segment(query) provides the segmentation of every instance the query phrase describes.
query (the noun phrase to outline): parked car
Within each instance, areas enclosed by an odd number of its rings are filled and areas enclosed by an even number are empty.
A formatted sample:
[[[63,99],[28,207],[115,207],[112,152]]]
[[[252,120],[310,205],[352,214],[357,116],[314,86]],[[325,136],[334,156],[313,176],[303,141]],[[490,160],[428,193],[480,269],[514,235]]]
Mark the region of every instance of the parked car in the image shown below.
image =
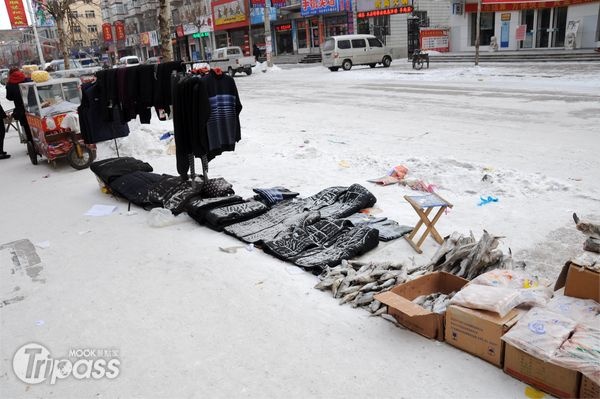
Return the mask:
[[[82,58],[78,59],[79,62],[83,68],[98,67],[102,67],[98,58],[92,57],[94,58]]]
[[[372,69],[379,63],[388,68],[392,63],[391,49],[385,47],[382,42],[373,35],[359,34],[347,35],[333,36],[326,39],[321,48],[322,58],[322,65],[329,68],[332,71],[338,71],[340,67],[346,70],[350,70],[353,65],[369,65]]]
[[[64,59],[58,59],[46,63],[44,66],[44,70],[46,70],[50,67],[51,67],[53,71],[64,71],[65,69]],[[71,69],[75,69],[82,68],[82,66],[80,62],[76,59],[69,59],[69,68]]]
[[[158,56],[160,57],[151,57],[147,59],[144,63],[147,64],[157,64],[161,63],[162,57],[163,56]]]
[[[209,63],[211,67],[218,67],[233,77],[237,73],[245,72],[247,76],[252,74],[252,69],[256,64],[255,56],[244,56],[242,49],[236,46],[218,48],[214,53],[213,59]]]
[[[134,66],[140,64],[140,59],[136,56],[124,56],[119,59],[119,61],[118,66],[122,66],[127,67]]]
[[[8,78],[8,75],[9,69],[3,69],[0,69],[0,84],[5,85]]]

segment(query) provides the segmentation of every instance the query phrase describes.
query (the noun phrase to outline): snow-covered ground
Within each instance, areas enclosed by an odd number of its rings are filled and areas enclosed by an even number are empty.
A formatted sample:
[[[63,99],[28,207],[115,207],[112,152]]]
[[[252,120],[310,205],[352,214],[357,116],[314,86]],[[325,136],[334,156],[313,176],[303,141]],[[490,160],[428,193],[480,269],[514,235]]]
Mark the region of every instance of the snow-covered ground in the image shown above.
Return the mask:
[[[148,226],[148,213],[140,209],[127,213],[127,204],[103,194],[90,170],[76,171],[64,163],[31,165],[13,129],[8,134],[4,145],[13,158],[0,161],[0,245],[25,238],[37,243],[49,240],[49,247],[36,249],[43,263],[42,281],[20,281],[23,300],[0,308],[0,397],[310,397],[523,397],[525,386],[491,365],[442,343],[434,342],[348,306],[339,306],[330,294],[311,289],[317,278],[254,249],[225,253],[217,249],[241,244],[231,237],[205,229],[183,215],[174,226],[158,228]],[[210,177],[224,176],[241,196],[251,196],[251,188],[283,185],[308,196],[332,185],[362,184],[376,194],[379,213],[405,224],[414,224],[418,217],[402,197],[415,192],[403,186],[377,186],[366,181],[386,174],[392,166],[407,165],[410,176],[432,184],[455,207],[437,223],[443,236],[455,231],[480,235],[483,230],[504,237],[502,247],[527,264],[526,269],[554,280],[565,261],[580,250],[584,237],[574,230],[573,211],[585,218],[600,219],[600,76],[597,64],[553,63],[525,64],[431,64],[431,68],[416,72],[399,59],[389,69],[357,67],[348,72],[332,73],[320,66],[283,66],[235,78],[244,108],[241,114],[242,138],[234,153],[225,153],[210,163]],[[79,381],[71,377],[53,384],[26,385],[17,380],[12,370],[13,353],[26,342],[41,342],[58,358],[73,348],[118,348],[122,363],[120,375],[115,380]],[[129,124],[134,133],[120,141],[120,155],[132,155],[151,163],[157,172],[175,174],[175,157],[167,154],[168,144],[158,138],[173,127],[154,118],[152,125]],[[381,244],[364,259],[403,262],[410,266],[426,264],[438,245],[428,239],[422,255],[417,255],[403,239]],[[116,213],[97,218],[82,215],[94,204],[118,205]],[[16,285],[5,258],[0,257],[1,292]],[[99,158],[115,156],[112,143],[103,143],[98,150]],[[496,196],[500,201],[478,207],[480,196]],[[492,181],[481,181],[487,173]]]

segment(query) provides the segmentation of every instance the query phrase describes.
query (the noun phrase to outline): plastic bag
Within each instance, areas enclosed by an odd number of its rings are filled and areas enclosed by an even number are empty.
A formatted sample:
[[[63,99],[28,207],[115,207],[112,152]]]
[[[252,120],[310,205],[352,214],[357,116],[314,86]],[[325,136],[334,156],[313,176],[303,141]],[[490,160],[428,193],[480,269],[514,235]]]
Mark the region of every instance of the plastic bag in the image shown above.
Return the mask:
[[[502,318],[515,307],[522,303],[522,298],[519,290],[509,288],[488,286],[473,284],[469,284],[459,291],[452,299],[449,303],[473,309],[477,309],[486,310],[498,313]]]
[[[502,340],[534,356],[549,362],[576,327],[576,322],[569,318],[546,309],[537,307],[532,309],[519,320],[516,325],[503,336]]]
[[[570,369],[578,370],[591,379],[597,384],[600,384],[600,330],[584,325],[578,325],[573,334],[559,349],[553,358],[551,362]]]
[[[496,269],[479,276],[472,280],[470,284],[484,285],[487,286],[511,288],[519,291],[519,305],[539,306],[542,307],[546,305],[552,296],[552,290],[550,287],[550,280],[528,275],[524,272],[516,270]]]
[[[163,227],[173,225],[180,222],[184,221],[185,217],[183,216],[177,216],[173,215],[172,211],[168,209],[162,208],[155,208],[150,211],[148,219],[148,224],[152,227]]]
[[[549,280],[541,279],[536,276],[531,276],[522,271],[516,270],[498,269],[494,269],[479,276],[472,280],[471,284],[485,285],[490,286],[503,287],[519,289],[527,289],[539,287],[548,287],[551,283]]]
[[[579,323],[600,328],[600,319],[598,318],[600,313],[600,304],[591,299],[582,299],[559,295],[551,299],[546,306],[546,309],[570,318]]]

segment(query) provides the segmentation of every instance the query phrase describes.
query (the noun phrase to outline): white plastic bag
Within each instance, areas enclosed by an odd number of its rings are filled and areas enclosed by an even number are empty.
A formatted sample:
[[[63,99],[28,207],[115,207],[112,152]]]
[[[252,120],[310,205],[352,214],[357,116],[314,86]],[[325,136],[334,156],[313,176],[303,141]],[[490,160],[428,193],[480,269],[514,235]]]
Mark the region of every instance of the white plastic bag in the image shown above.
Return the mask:
[[[184,215],[174,216],[171,210],[163,208],[155,208],[150,211],[148,218],[148,224],[152,227],[163,227],[173,225],[180,222],[184,221]]]
[[[522,317],[502,338],[502,340],[509,343],[514,346],[543,360],[550,361],[554,356],[576,327],[576,322],[571,319],[543,308],[535,307]]]
[[[570,369],[574,369],[579,371],[593,380],[596,384],[600,384],[600,330],[584,325],[578,325],[573,334],[559,349],[551,361],[556,364]]]
[[[518,305],[541,306],[545,306],[552,296],[551,282],[549,280],[530,275],[522,271],[517,270],[495,269],[479,276],[471,281],[470,284],[473,284],[497,287],[511,288],[519,291],[519,298]]]
[[[477,309],[486,310],[498,313],[502,317],[509,313],[511,309],[517,306],[521,303],[521,296],[518,290],[509,288],[488,286],[473,284],[469,284],[463,288],[453,297],[450,303],[473,309]]]
[[[548,302],[546,309],[570,318],[579,323],[600,328],[600,320],[598,317],[600,313],[600,304],[591,299],[580,299],[561,295],[557,295]]]

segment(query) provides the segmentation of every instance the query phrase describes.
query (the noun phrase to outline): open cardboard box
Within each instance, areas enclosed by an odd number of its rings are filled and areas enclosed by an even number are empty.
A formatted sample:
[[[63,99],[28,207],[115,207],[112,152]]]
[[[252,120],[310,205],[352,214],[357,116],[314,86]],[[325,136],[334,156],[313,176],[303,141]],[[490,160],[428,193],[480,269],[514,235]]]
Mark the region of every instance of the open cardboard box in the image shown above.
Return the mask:
[[[580,388],[579,393],[579,398],[584,399],[595,399],[600,398],[600,385],[597,384],[589,378],[583,375],[582,375]]]
[[[539,359],[507,343],[505,351],[504,367],[504,371],[508,374],[536,388],[560,398],[577,398],[580,388],[580,381],[581,375],[578,371],[565,368]]]
[[[595,262],[591,257],[581,257],[574,260],[567,262],[563,268],[558,278],[554,288],[555,291],[564,287],[564,295],[584,299],[592,299],[600,303],[600,271],[589,269],[590,261]],[[596,256],[596,261],[600,262],[600,256]]]
[[[450,305],[446,311],[445,328],[445,339],[447,343],[460,349],[483,359],[499,367],[503,365],[505,344],[501,338],[519,319],[527,311],[520,309],[513,309],[506,316],[502,317],[495,313],[488,311],[471,309],[455,305]]]
[[[420,277],[416,279],[399,285],[386,292],[375,295],[375,299],[388,306],[388,314],[394,316],[397,321],[404,326],[426,337],[443,341],[444,339],[444,313],[440,314],[434,313],[412,302],[416,298],[422,295],[426,295],[440,292],[445,294],[449,294],[454,291],[458,292],[469,281],[467,280],[445,272],[435,272]]]

